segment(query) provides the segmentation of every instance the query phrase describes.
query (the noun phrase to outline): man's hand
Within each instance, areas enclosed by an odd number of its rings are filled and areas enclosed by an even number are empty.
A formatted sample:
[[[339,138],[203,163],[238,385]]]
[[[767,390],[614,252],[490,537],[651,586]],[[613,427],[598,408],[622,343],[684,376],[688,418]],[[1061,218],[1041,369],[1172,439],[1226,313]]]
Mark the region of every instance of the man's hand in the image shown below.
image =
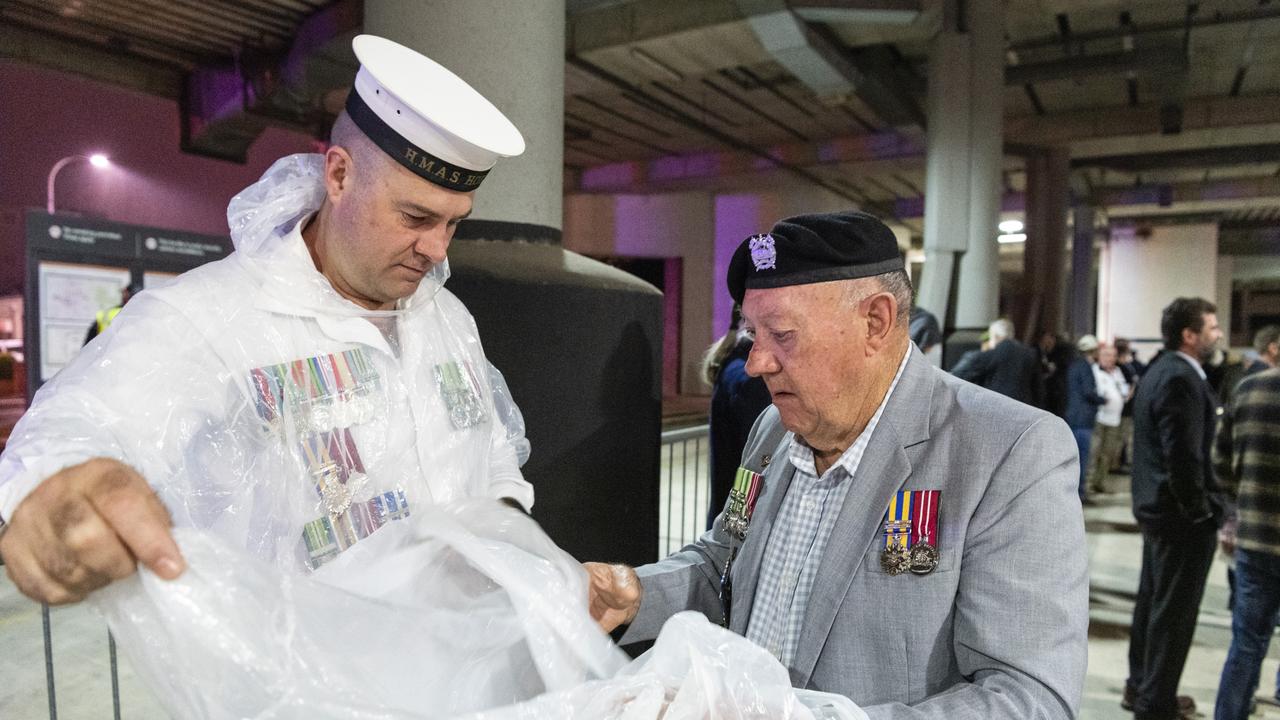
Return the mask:
[[[591,615],[606,633],[611,632],[620,625],[628,624],[633,620],[639,609],[642,590],[639,579],[634,569],[625,565],[588,562],[583,565],[588,574],[589,584],[589,610]]]
[[[133,469],[113,459],[99,458],[62,470],[45,480],[17,507],[6,531],[0,537],[0,552],[10,578],[21,591],[34,600],[55,605],[77,602],[94,590],[134,573],[139,561],[163,579],[175,579],[186,567],[170,531],[172,523],[167,511],[144,479]]]
[[[1237,522],[1235,518],[1231,518],[1226,521],[1223,527],[1218,530],[1218,536],[1219,546],[1222,552],[1228,556],[1233,556],[1236,547],[1237,537]]]

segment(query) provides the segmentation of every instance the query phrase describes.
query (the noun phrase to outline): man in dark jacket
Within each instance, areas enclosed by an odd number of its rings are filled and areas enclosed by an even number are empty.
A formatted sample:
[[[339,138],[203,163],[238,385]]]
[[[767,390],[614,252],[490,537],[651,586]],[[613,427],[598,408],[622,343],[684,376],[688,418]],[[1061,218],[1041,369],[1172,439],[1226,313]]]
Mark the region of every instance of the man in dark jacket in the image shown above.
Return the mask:
[[[1221,337],[1214,304],[1200,298],[1179,298],[1164,309],[1161,326],[1165,350],[1152,362],[1137,389],[1134,408],[1133,511],[1143,534],[1142,572],[1131,628],[1129,655],[1130,672],[1122,705],[1130,706],[1138,719],[1162,720],[1192,716],[1195,704],[1176,696],[1212,559],[1223,509],[1210,464],[1216,403],[1202,367]]]
[[[1065,419],[1075,438],[1080,459],[1079,495],[1083,504],[1090,504],[1086,491],[1086,474],[1098,407],[1107,401],[1097,390],[1093,367],[1098,355],[1099,343],[1096,337],[1090,334],[1081,337],[1076,344],[1081,354],[1068,366],[1067,383],[1067,397]]]
[[[1044,408],[1044,384],[1036,351],[1013,338],[1014,330],[1013,324],[1008,319],[998,319],[989,325],[989,336],[991,348],[976,354],[968,361],[957,365],[953,370],[953,374],[960,378],[1035,407]]]

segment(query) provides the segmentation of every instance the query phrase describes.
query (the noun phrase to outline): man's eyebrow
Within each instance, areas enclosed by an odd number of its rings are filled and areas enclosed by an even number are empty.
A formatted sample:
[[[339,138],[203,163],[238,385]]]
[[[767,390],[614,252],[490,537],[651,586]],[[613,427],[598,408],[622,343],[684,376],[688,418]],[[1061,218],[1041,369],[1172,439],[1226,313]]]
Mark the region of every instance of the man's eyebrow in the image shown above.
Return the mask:
[[[400,210],[412,212],[414,214],[426,217],[437,218],[441,217],[441,213],[411,201],[403,201],[399,203]],[[458,221],[466,219],[471,215],[472,210],[468,210],[465,214],[457,218]]]

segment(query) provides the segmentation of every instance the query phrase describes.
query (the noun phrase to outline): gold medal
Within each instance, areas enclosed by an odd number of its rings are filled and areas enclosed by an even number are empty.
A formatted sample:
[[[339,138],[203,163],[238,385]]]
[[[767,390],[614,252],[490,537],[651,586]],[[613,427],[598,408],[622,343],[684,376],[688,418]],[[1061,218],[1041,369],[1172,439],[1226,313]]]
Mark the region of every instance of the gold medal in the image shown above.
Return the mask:
[[[905,550],[898,546],[894,545],[885,549],[882,553],[880,559],[881,568],[887,574],[893,576],[899,575],[911,569],[911,559],[909,553]]]

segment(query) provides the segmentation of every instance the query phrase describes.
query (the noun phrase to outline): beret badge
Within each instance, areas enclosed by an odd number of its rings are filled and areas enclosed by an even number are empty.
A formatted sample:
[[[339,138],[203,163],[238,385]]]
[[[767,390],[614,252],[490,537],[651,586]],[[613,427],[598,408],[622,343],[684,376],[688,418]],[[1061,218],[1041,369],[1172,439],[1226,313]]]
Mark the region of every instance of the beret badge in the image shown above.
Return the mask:
[[[751,258],[756,270],[776,269],[776,256],[775,241],[771,234],[759,234],[748,239]]]

